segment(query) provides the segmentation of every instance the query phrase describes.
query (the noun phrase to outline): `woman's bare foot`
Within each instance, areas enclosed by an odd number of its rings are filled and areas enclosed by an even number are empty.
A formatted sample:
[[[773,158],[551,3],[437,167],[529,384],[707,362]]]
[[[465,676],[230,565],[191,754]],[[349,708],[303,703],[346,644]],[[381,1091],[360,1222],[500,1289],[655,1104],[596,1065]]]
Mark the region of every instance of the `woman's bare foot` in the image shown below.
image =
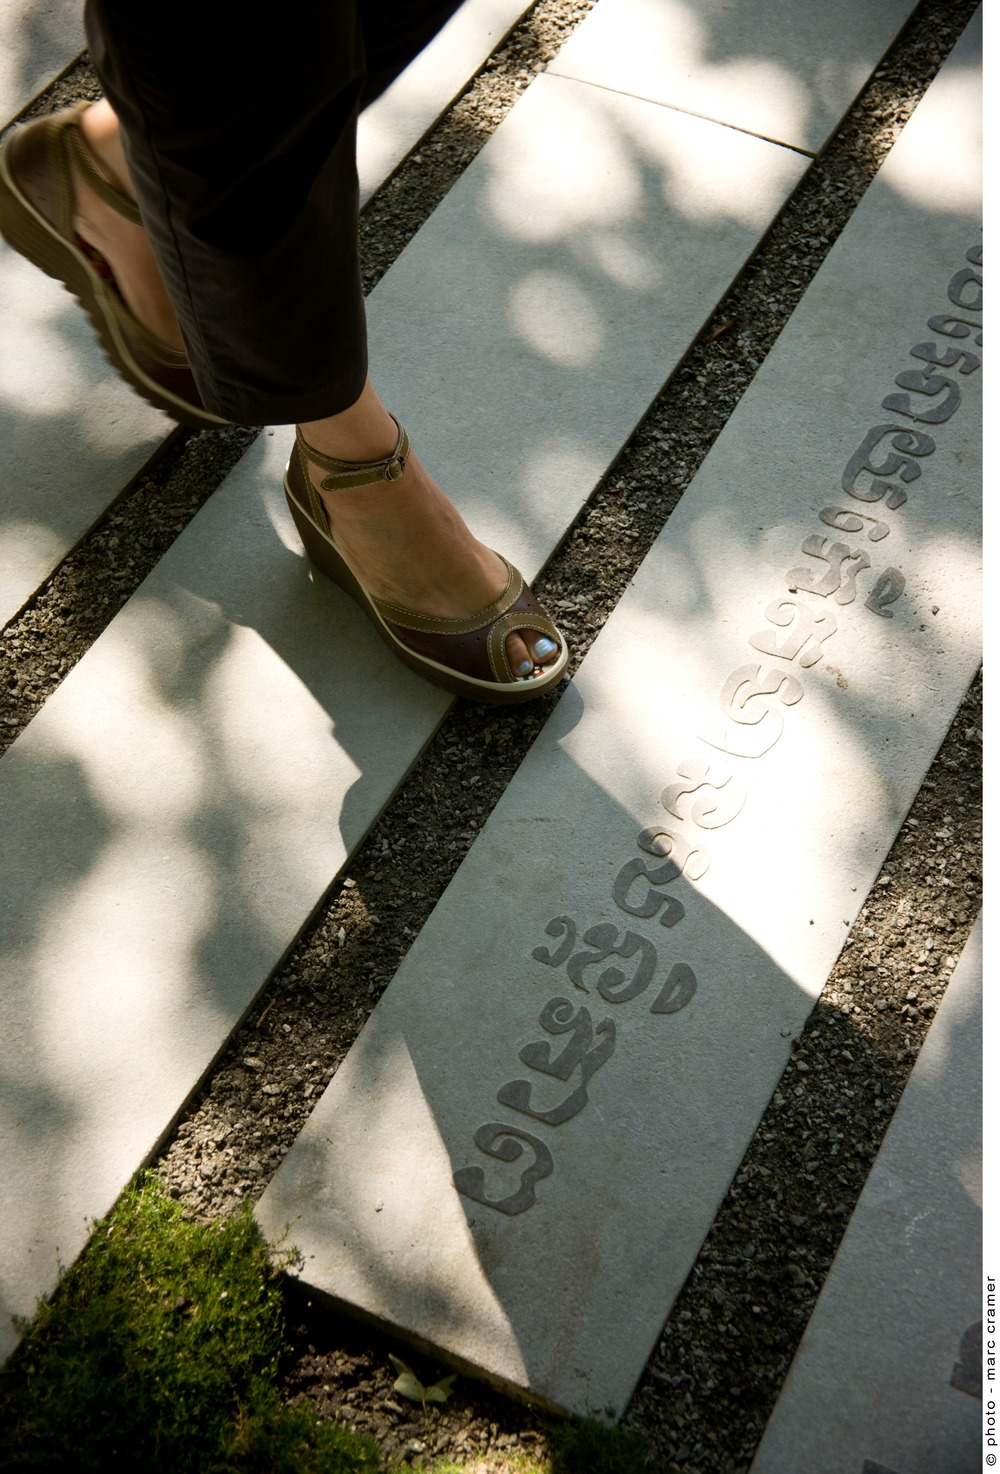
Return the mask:
[[[184,351],[184,340],[158,268],[144,227],[127,219],[97,193],[77,169],[73,169],[74,227],[81,239],[107,262],[119,292],[132,313],[152,334],[172,348]],[[102,99],[81,113],[79,127],[98,171],[120,192],[135,203],[135,191],[122,148],[118,120],[109,103]]]
[[[310,464],[309,473],[327,511],[337,547],[359,579],[374,596],[440,618],[464,618],[493,602],[507,586],[508,571],[499,556],[476,540],[448,498],[411,451],[402,477],[374,488],[321,490],[322,473]],[[346,461],[371,462],[391,454],[397,442],[398,428],[367,380],[360,399],[349,410],[329,418],[300,425],[305,441],[319,452]],[[508,635],[506,649],[511,668],[522,677],[554,661],[559,647],[535,630]]]

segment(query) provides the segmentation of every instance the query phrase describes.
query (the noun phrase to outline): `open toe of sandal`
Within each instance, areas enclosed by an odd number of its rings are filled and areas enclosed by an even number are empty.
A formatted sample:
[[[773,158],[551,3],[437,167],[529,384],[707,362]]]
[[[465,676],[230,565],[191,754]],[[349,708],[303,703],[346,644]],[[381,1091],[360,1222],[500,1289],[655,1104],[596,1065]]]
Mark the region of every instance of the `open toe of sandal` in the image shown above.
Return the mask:
[[[470,699],[489,704],[515,704],[548,693],[563,679],[568,662],[567,644],[520,574],[505,558],[508,585],[495,601],[465,618],[449,619],[426,615],[374,597],[344,561],[331,535],[325,509],[308,473],[309,461],[324,471],[323,489],[371,486],[400,477],[410,448],[406,432],[400,427],[396,448],[390,456],[373,463],[346,462],[325,456],[309,446],[298,430],[284,485],[288,504],[305,549],[315,566],[339,585],[356,601],[389,647],[407,665],[437,685]],[[518,630],[538,631],[560,648],[551,664],[535,667],[530,675],[519,677],[511,667],[506,654],[506,637]]]
[[[36,119],[13,131],[0,148],[0,232],[15,250],[70,290],[88,313],[108,358],[129,384],[155,406],[182,423],[199,428],[219,427],[230,423],[204,409],[186,355],[161,341],[138,321],[122,299],[107,263],[77,236],[73,224],[73,167],[102,199],[132,223],[142,223],[136,204],[112,185],[97,168],[78,125],[81,115],[89,104],[85,102],[61,112]]]

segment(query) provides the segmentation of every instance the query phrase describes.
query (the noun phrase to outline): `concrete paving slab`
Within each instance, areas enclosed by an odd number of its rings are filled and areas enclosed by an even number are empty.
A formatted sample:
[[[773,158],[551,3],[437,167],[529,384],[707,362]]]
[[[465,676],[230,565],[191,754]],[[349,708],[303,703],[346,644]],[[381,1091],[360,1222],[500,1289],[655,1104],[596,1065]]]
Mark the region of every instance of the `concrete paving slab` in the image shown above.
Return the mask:
[[[977,156],[979,69],[971,35],[931,89],[395,977],[258,1207],[266,1234],[289,1233],[304,1255],[303,1279],[315,1291],[517,1391],[570,1410],[619,1417],[825,979],[980,659],[979,538],[978,205],[954,183],[960,162]],[[937,136],[962,147],[960,155],[927,147]]]
[[[0,361],[0,626],[11,619],[173,429],[171,422],[123,383],[105,359],[90,324],[74,299],[0,240],[0,332],[4,346]]]
[[[78,0],[0,0],[0,127],[15,116],[83,50],[86,44],[83,28],[83,12]]]
[[[466,0],[438,35],[382,95],[362,115],[359,123],[357,155],[361,203],[369,199],[457,96],[526,11],[526,0]]]
[[[752,0],[721,0],[709,6],[690,0],[601,0],[553,61],[550,71],[683,109],[814,154],[821,150],[914,9],[914,0],[893,0],[874,6],[865,1],[781,0],[763,7]]]
[[[0,1255],[6,1309],[25,1312],[53,1281],[57,1249],[68,1263],[85,1240],[84,1217],[100,1214],[153,1146],[440,720],[448,701],[396,663],[338,590],[309,585],[281,505],[280,480],[289,432],[262,438],[0,763],[6,858],[0,871],[0,947],[4,978],[2,1043],[8,1114],[0,1196],[18,1209],[5,1217]],[[479,528],[532,578],[752,248],[804,167],[789,151],[566,80],[540,78],[369,300],[373,363],[380,389]],[[715,206],[696,216],[675,181],[700,166]]]
[[[752,1474],[855,1474],[883,1468],[893,1474],[972,1474],[982,1467],[981,1255],[982,1251],[982,923],[980,919],[957,967],[848,1228],[752,1466]]]
[[[363,619],[324,579],[313,585],[284,504],[280,483],[291,432],[261,438],[163,561],[0,762],[0,795],[5,841],[0,853],[0,1143],[5,1211],[0,1219],[1,1351],[13,1346],[8,1314],[28,1312],[53,1283],[57,1257],[69,1264],[85,1241],[84,1217],[103,1213],[161,1136],[447,708],[448,699],[372,646],[357,657]]]
[[[710,123],[563,78],[541,75],[373,292],[368,310],[372,375],[381,395],[406,426],[419,431],[419,453],[454,495],[481,537],[525,570],[554,545],[711,313],[715,305],[799,180],[806,165],[802,156]]]

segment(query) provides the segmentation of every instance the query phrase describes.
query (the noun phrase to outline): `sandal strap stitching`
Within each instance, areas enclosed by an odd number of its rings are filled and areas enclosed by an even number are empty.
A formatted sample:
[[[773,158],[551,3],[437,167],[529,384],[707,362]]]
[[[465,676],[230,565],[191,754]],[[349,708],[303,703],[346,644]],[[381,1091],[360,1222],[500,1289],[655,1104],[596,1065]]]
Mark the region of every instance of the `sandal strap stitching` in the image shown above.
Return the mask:
[[[523,629],[533,629],[559,641],[558,631],[546,616],[522,612],[505,614],[492,625],[487,636],[487,651],[491,669],[497,682],[505,683],[520,679],[511,668],[506,653],[506,638],[510,634]]]
[[[342,490],[360,488],[399,479],[403,474],[410,451],[410,443],[406,432],[395,418],[391,416],[398,432],[396,445],[389,455],[370,462],[352,462],[329,456],[317,450],[306,441],[300,428],[296,426],[296,442],[305,459],[327,473],[321,483],[322,490]]]
[[[381,615],[402,627],[430,634],[455,635],[474,633],[481,630],[505,614],[518,599],[523,588],[523,580],[518,571],[504,559],[508,572],[508,581],[505,588],[495,601],[466,617],[440,617],[428,615],[372,596],[372,600]]]

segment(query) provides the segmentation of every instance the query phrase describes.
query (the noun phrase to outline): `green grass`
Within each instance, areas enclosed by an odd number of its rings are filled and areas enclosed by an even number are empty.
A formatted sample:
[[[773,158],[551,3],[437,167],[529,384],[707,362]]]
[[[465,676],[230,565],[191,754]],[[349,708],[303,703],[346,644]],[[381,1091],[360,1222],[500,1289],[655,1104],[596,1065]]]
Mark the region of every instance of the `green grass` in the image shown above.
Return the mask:
[[[286,1347],[279,1274],[248,1208],[212,1226],[190,1222],[150,1173],[125,1192],[108,1219],[95,1223],[89,1245],[49,1302],[40,1301],[34,1321],[22,1324],[23,1344],[0,1374],[0,1469],[36,1474],[106,1474],[139,1468],[145,1474],[380,1474],[386,1468],[374,1439],[338,1424],[318,1420],[309,1403],[285,1404],[279,1388],[279,1364]],[[589,1421],[547,1426],[551,1456],[515,1455],[507,1469],[518,1474],[643,1474],[648,1467],[640,1443],[628,1435]],[[427,1474],[458,1474],[463,1465],[437,1459]]]
[[[645,1444],[637,1435],[589,1421],[566,1423],[551,1431],[552,1447],[551,1474],[646,1474],[650,1467]]]
[[[505,1474],[649,1474],[650,1464],[645,1444],[636,1435],[589,1420],[546,1425],[551,1453],[540,1458],[524,1454],[513,1454],[505,1466]],[[469,1462],[437,1461],[426,1469],[426,1474],[464,1474],[481,1462],[479,1457],[471,1454]]]
[[[210,1227],[190,1222],[150,1174],[125,1193],[108,1219],[95,1225],[91,1242],[50,1303],[41,1302],[17,1355],[0,1373],[0,1466],[11,1470],[103,1472],[140,1466],[150,1474],[377,1474],[381,1461],[374,1441],[329,1423],[319,1424],[308,1407],[285,1405],[277,1389],[278,1363],[284,1349],[283,1310],[277,1276],[248,1209]]]

